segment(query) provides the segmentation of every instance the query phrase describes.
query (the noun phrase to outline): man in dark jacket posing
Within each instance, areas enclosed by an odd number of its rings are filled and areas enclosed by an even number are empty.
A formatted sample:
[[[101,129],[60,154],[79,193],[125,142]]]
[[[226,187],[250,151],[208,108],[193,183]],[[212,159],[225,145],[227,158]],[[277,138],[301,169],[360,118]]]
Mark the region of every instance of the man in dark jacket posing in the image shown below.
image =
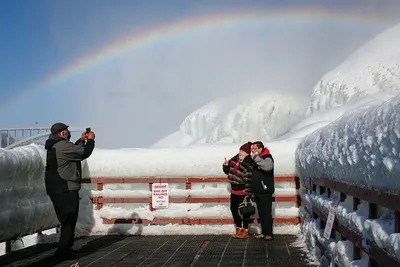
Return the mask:
[[[84,132],[79,140],[74,144],[68,141],[68,134],[69,136],[68,126],[62,123],[56,123],[51,128],[51,133],[46,141],[45,146],[47,152],[45,176],[45,180],[46,190],[54,206],[57,217],[61,224],[61,233],[58,248],[55,253],[58,258],[65,259],[70,257],[77,256],[78,252],[72,249],[74,243],[75,229],[77,221],[79,208],[79,191],[81,187],[81,161],[89,157],[94,149],[95,143],[95,136],[93,132],[88,133]]]
[[[275,190],[274,187],[274,160],[268,149],[264,147],[263,143],[259,141],[252,143],[252,156],[255,163],[252,174],[251,181],[251,187],[254,194],[256,205],[257,203],[258,213],[262,231],[260,235],[256,235],[256,239],[264,239],[269,241],[273,239],[273,228],[272,209],[273,195]]]

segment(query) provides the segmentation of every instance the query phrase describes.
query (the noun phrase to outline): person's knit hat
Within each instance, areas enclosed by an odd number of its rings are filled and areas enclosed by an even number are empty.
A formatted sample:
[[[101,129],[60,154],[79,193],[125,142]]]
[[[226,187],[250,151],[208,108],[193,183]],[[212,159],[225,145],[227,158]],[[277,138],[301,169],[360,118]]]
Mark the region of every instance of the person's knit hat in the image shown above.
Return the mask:
[[[251,142],[248,142],[244,144],[240,147],[240,151],[241,150],[247,153],[247,154],[251,154]]]

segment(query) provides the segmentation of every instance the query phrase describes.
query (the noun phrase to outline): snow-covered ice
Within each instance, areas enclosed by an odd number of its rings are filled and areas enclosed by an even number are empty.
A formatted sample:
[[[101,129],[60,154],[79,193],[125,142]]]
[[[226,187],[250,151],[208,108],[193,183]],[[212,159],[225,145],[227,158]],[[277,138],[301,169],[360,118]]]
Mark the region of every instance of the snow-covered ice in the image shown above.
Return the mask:
[[[54,227],[58,225],[53,206],[45,192],[44,179],[44,164],[45,154],[44,150],[35,145],[28,145],[10,150],[0,149],[0,198],[2,205],[0,205],[0,240],[5,240],[35,233],[41,230],[46,230]]]
[[[176,132],[156,142],[152,147],[159,147],[184,146],[192,144],[238,143],[250,141],[275,139],[289,131],[293,125],[299,122],[303,117],[309,101],[304,95],[284,95],[278,92],[271,91],[267,91],[263,93],[242,95],[238,97],[234,95],[212,102],[191,113],[181,124],[180,129]]]
[[[398,45],[400,41],[400,24],[398,24],[380,34],[368,42],[349,57],[341,64],[326,74],[321,79],[315,86],[311,95],[311,100],[308,110],[308,114],[314,113],[357,101],[365,96],[379,93],[396,94],[400,93],[400,48]]]
[[[317,177],[334,180],[342,180],[351,183],[377,189],[400,192],[400,95],[381,103],[346,114],[330,124],[306,136],[299,145],[297,151],[297,169],[300,177]]]

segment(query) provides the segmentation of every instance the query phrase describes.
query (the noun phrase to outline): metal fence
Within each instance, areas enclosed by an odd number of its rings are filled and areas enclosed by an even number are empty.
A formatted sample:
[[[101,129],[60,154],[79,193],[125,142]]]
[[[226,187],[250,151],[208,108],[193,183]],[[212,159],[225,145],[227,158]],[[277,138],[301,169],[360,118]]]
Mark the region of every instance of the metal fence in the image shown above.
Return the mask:
[[[28,144],[37,141],[46,137],[50,132],[50,125],[45,127],[32,127],[10,128],[0,128],[0,148],[11,148]],[[68,127],[71,133],[79,132],[83,131],[86,127]]]

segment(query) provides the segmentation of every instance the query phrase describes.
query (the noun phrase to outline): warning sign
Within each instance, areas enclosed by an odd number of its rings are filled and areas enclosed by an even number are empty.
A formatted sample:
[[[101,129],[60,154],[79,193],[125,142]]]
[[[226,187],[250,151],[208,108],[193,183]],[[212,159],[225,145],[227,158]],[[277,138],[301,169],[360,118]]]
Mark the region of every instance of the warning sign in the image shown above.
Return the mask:
[[[161,209],[168,208],[169,206],[169,184],[167,183],[155,183],[153,184],[152,185],[152,207],[155,209]]]
[[[341,196],[340,192],[335,192],[333,196],[333,204],[329,211],[329,214],[327,219],[326,224],[324,231],[324,237],[327,239],[329,239],[332,231],[335,218],[335,212],[338,205],[341,201]]]

